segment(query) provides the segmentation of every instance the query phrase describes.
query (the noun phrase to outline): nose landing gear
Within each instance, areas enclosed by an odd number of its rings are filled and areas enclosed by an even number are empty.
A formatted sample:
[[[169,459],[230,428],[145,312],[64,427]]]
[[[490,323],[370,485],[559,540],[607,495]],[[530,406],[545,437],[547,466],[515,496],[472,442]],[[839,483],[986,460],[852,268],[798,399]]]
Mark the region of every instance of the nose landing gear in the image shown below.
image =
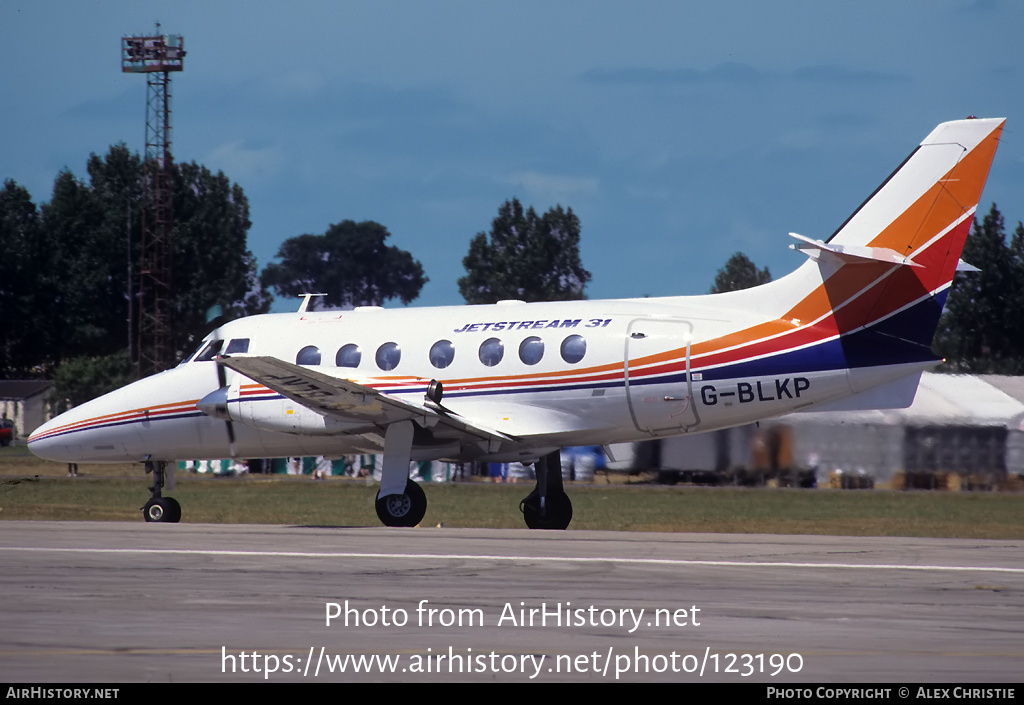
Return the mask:
[[[165,484],[166,470],[166,461],[145,461],[145,470],[147,474],[152,473],[154,477],[153,485],[150,489],[152,494],[150,499],[142,508],[145,521],[150,522],[179,523],[181,518],[181,506],[176,500],[170,497],[162,497],[162,490]]]

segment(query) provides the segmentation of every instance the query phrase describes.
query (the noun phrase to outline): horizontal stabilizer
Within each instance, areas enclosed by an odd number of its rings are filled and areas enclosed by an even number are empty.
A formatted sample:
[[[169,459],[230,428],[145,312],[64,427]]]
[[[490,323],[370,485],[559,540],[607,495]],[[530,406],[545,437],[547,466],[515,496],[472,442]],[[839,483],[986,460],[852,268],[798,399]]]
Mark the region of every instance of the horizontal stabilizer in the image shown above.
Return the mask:
[[[902,266],[923,267],[903,255],[889,248],[857,246],[853,245],[833,245],[817,240],[813,240],[795,233],[789,233],[791,237],[797,239],[799,243],[790,245],[792,249],[803,251],[811,257],[817,259],[823,256],[836,258],[844,263],[880,262]]]

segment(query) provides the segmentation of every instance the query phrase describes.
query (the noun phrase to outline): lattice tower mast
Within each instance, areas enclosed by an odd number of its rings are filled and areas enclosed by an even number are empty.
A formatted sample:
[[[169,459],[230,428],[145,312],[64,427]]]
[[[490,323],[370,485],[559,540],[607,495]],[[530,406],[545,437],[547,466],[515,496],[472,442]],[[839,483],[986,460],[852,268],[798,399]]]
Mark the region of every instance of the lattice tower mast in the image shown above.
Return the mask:
[[[165,369],[170,365],[174,353],[171,326],[173,299],[172,285],[173,163],[170,147],[170,73],[183,70],[184,43],[182,35],[161,35],[158,23],[156,35],[121,37],[122,72],[143,73],[147,76],[145,155],[143,171],[141,260],[138,299],[138,374],[140,378]]]

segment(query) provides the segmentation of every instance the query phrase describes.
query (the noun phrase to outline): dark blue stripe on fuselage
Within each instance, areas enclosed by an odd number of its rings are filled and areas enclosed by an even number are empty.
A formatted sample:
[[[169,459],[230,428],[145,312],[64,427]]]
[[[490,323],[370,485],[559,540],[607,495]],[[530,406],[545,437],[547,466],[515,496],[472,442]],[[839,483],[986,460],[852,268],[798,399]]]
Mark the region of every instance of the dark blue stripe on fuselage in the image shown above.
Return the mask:
[[[939,361],[930,347],[947,292],[943,291],[938,296],[925,299],[905,310],[867,328],[804,348],[783,352],[763,358],[709,368],[696,368],[704,380],[736,379],[790,375],[802,373]],[[680,382],[685,380],[685,374],[681,372],[662,376],[630,379],[630,386]]]

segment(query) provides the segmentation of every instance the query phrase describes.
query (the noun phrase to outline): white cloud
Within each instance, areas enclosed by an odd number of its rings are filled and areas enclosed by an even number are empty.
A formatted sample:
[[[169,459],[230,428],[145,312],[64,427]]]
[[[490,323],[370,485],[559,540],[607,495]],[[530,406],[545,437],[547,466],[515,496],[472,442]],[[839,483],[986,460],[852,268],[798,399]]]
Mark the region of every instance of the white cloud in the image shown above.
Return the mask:
[[[588,197],[596,194],[600,184],[599,179],[592,177],[578,177],[543,173],[535,171],[517,171],[508,175],[503,181],[510,184],[524,188],[529,195],[535,197],[542,197],[553,202],[564,202],[576,197]]]
[[[253,181],[263,181],[275,177],[284,165],[286,159],[280,148],[273,144],[260,147],[248,145],[243,141],[239,140],[222,144],[207,155],[203,162],[212,169],[220,170],[229,175],[231,179],[244,184]]]
[[[268,81],[268,85],[273,91],[285,96],[292,95],[312,95],[322,90],[325,85],[324,79],[314,71],[306,69],[295,69],[275,76]]]

